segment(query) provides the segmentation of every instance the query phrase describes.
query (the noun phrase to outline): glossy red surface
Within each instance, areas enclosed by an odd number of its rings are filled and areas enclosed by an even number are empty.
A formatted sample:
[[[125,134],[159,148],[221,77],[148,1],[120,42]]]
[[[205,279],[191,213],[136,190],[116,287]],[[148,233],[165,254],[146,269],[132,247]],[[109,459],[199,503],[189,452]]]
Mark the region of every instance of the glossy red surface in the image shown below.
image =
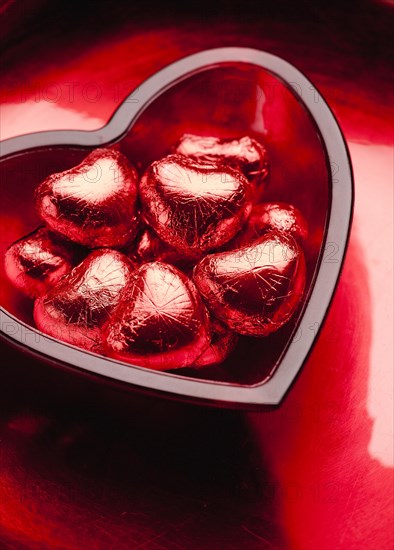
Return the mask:
[[[168,62],[204,47],[234,44],[258,47],[280,54],[306,72],[329,101],[345,132],[354,164],[356,187],[355,217],[347,258],[331,311],[307,363],[279,409],[250,414],[210,410],[130,395],[97,381],[69,375],[2,346],[6,361],[1,370],[1,406],[0,534],[4,548],[80,549],[85,548],[232,548],[330,550],[388,550],[392,548],[393,478],[392,431],[392,288],[389,283],[392,267],[392,134],[387,45],[388,9],[383,4],[357,3],[353,14],[318,11],[314,18],[261,15],[250,22],[231,17],[207,25],[194,15],[180,26],[167,18],[152,26],[152,20],[123,26],[121,16],[113,30],[95,34],[88,24],[71,40],[66,22],[63,33],[51,34],[50,26],[37,37],[32,31],[22,43],[23,57],[17,44],[8,44],[3,75],[1,138],[47,128],[94,128],[105,122],[128,89]],[[12,234],[22,235],[23,224],[11,215],[7,224]],[[335,261],[335,243],[330,243],[325,252],[326,261]]]

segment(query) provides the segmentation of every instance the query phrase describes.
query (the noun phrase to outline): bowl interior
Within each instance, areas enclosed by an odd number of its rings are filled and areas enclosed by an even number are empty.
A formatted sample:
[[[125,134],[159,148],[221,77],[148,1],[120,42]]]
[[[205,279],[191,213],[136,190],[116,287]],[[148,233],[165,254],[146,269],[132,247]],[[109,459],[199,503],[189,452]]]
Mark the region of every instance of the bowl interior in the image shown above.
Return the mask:
[[[201,71],[173,86],[154,101],[140,116],[136,122],[121,139],[114,143],[137,167],[141,175],[151,162],[169,153],[172,146],[184,132],[231,138],[249,135],[263,142],[268,151],[270,162],[270,173],[257,198],[258,202],[278,201],[290,203],[299,208],[309,224],[309,237],[304,246],[308,270],[307,288],[304,304],[308,298],[324,247],[326,222],[330,207],[331,184],[326,152],[317,128],[298,95],[296,83],[286,85],[273,75],[254,66],[245,64],[225,64]],[[34,209],[33,196],[35,187],[49,174],[70,168],[83,160],[90,150],[74,144],[70,146],[33,149],[1,159],[1,269],[1,305],[18,319],[34,327],[32,315],[33,303],[12,286],[5,275],[3,258],[5,251],[10,244],[39,225],[40,221]],[[248,385],[254,384],[269,378],[274,372],[286,347],[295,336],[297,324],[302,311],[302,305],[289,323],[276,333],[264,339],[242,337],[232,355],[222,364],[198,370],[191,368],[178,370],[176,375],[183,374],[188,377]],[[127,101],[139,101],[137,92]]]

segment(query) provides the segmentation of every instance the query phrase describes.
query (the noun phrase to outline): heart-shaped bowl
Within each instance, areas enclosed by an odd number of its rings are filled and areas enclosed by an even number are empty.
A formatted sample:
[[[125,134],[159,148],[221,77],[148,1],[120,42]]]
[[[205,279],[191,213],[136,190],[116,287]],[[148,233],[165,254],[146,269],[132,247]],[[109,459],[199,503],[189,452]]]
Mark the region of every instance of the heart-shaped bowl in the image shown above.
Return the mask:
[[[262,339],[242,337],[235,351],[223,364],[200,369],[189,368],[171,372],[159,372],[130,365],[88,352],[41,333],[34,326],[31,301],[24,298],[11,285],[5,275],[2,260],[1,283],[1,335],[8,343],[53,364],[99,375],[149,392],[216,405],[245,407],[278,404],[286,393],[312,348],[325,317],[341,271],[351,223],[353,200],[353,183],[350,159],[342,133],[329,107],[310,81],[292,65],[276,56],[257,50],[236,47],[207,50],[182,59],[157,72],[129,95],[105,126],[95,131],[53,131],[28,134],[1,142],[1,216],[2,256],[10,243],[32,230],[39,224],[33,205],[34,188],[49,174],[67,169],[77,164],[94,148],[115,144],[136,166],[141,173],[153,161],[167,154],[171,147],[183,133],[233,137],[249,135],[263,142],[268,150],[270,165],[269,179],[258,200],[288,202],[299,208],[309,223],[309,237],[304,246],[307,262],[307,288],[303,302],[290,322],[271,336]]]

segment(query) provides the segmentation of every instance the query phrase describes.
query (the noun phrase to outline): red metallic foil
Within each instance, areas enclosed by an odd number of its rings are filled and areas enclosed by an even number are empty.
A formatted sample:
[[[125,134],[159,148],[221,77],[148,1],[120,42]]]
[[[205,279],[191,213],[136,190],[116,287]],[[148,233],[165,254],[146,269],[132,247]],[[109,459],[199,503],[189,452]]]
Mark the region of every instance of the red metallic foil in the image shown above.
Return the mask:
[[[261,231],[275,230],[284,232],[290,234],[297,239],[306,239],[308,235],[308,228],[307,223],[300,211],[292,205],[284,203],[265,203],[256,205],[252,210],[248,223],[249,227],[254,229],[257,236],[261,236]]]
[[[31,233],[12,244],[5,253],[5,270],[12,283],[29,297],[37,297],[49,290],[60,278],[71,270],[75,256],[72,244],[61,241],[55,234],[40,226]]]
[[[250,216],[241,231],[229,242],[224,245],[223,249],[228,250],[248,245],[255,241],[265,233],[269,231],[279,231],[291,235],[299,241],[305,240],[308,236],[308,226],[306,221],[300,211],[292,205],[284,203],[263,203],[253,206]]]
[[[236,250],[209,255],[199,262],[194,270],[194,281],[213,314],[235,331],[243,335],[265,336],[277,330],[290,319],[303,295],[306,277],[306,267],[303,251],[291,236],[273,232],[266,234],[253,244]]]
[[[162,240],[184,254],[197,256],[220,246],[231,239],[241,228],[249,216],[252,206],[252,191],[249,183],[241,173],[229,166],[206,165],[180,155],[171,155],[153,163],[144,174],[140,184],[140,195],[144,219],[154,230]]]
[[[138,237],[133,245],[130,255],[137,263],[143,263],[155,261],[159,261],[174,264],[184,264],[186,260],[186,256],[168,245],[157,236],[151,228],[146,227]]]
[[[241,170],[251,182],[259,183],[266,177],[268,173],[267,152],[263,145],[254,139],[247,136],[237,139],[222,139],[210,136],[201,136],[190,134],[184,134],[180,139],[174,149],[176,153],[191,157],[201,162],[227,163]]]
[[[41,331],[64,341],[97,353],[102,352],[101,339],[101,329],[121,297],[122,293],[134,269],[132,262],[123,254],[114,250],[101,249],[93,252],[69,273],[62,278],[49,292],[36,300],[34,307],[34,318],[37,326]]]
[[[238,341],[238,335],[223,324],[217,321],[212,321],[212,328],[213,330],[210,344],[206,350],[198,357],[194,364],[195,367],[203,367],[222,363],[231,353],[234,349]]]
[[[104,345],[106,354],[114,358],[139,366],[160,370],[175,369],[192,365],[195,361],[208,346],[210,341],[209,318],[205,307],[192,281],[174,266],[159,262],[146,263],[136,270],[119,304],[104,330]]]
[[[88,155],[81,164],[69,170],[49,176],[36,190],[36,207],[40,216],[52,230],[75,242],[92,248],[108,246],[119,247],[124,246],[134,237],[137,227],[137,192],[138,176],[136,170],[120,152],[109,149],[97,149]]]

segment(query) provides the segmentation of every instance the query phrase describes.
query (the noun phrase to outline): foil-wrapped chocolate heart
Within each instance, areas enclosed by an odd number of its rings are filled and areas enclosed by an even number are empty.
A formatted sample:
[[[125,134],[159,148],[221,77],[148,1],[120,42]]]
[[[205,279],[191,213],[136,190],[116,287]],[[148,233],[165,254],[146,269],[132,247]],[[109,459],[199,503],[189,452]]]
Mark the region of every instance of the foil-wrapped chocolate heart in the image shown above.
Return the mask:
[[[69,273],[62,278],[48,293],[40,297],[35,301],[34,310],[34,317],[37,327],[47,334],[88,350],[98,352],[102,352],[101,337],[101,329],[115,307],[119,302],[124,288],[128,282],[135,267],[124,254],[114,250],[101,249],[94,251]]]
[[[190,134],[185,134],[180,139],[174,150],[175,154],[180,154],[188,156],[202,162],[215,163],[223,163],[230,164],[244,173],[248,180],[257,184],[261,182],[268,174],[268,169],[267,152],[264,146],[256,140],[247,136],[236,139],[222,139],[212,136],[201,136]]]
[[[75,251],[71,243],[64,242],[55,234],[43,227],[39,227],[31,233],[15,242],[7,249],[4,260],[7,276],[16,287],[31,297],[37,297],[49,290],[64,275],[72,269],[75,256]]]
[[[159,261],[178,265],[187,263],[187,257],[167,244],[158,237],[151,228],[145,227],[134,242],[129,253],[131,258],[138,263],[142,263],[155,261]]]
[[[227,327],[218,321],[215,320],[211,322],[212,332],[211,340],[209,345],[197,359],[194,363],[194,367],[204,367],[222,363],[231,353],[234,349],[238,341],[238,335]]]
[[[171,155],[151,164],[140,181],[140,194],[143,215],[147,223],[151,226],[161,239],[179,251],[189,255],[201,256],[205,252],[221,246],[235,235],[247,220],[252,207],[252,192],[250,184],[242,173],[230,166],[208,165],[180,155]]]
[[[209,308],[219,319],[240,334],[255,336],[266,336],[284,325],[292,316],[303,294],[306,278],[306,267],[303,252],[292,237],[272,232],[266,234],[253,244],[236,250],[209,255],[200,261],[194,269],[194,280]]]
[[[284,203],[261,203],[253,206],[251,213],[247,221],[239,233],[230,241],[224,245],[223,250],[229,250],[248,245],[255,241],[265,233],[269,231],[277,231],[289,234],[299,241],[304,241],[308,235],[308,226],[306,221],[300,211],[292,205]]]
[[[158,370],[174,369],[191,365],[209,345],[210,341],[209,321],[207,312],[195,287],[191,280],[174,266],[160,262],[146,263],[135,271],[113,315],[104,329],[104,342],[105,352],[111,357],[137,365]]]
[[[63,172],[51,175],[36,189],[36,207],[40,216],[51,229],[78,243],[92,248],[113,246],[118,247],[126,245],[136,233],[137,225],[136,209],[138,176],[136,170],[120,152],[110,149],[98,149],[89,154],[80,165]]]

